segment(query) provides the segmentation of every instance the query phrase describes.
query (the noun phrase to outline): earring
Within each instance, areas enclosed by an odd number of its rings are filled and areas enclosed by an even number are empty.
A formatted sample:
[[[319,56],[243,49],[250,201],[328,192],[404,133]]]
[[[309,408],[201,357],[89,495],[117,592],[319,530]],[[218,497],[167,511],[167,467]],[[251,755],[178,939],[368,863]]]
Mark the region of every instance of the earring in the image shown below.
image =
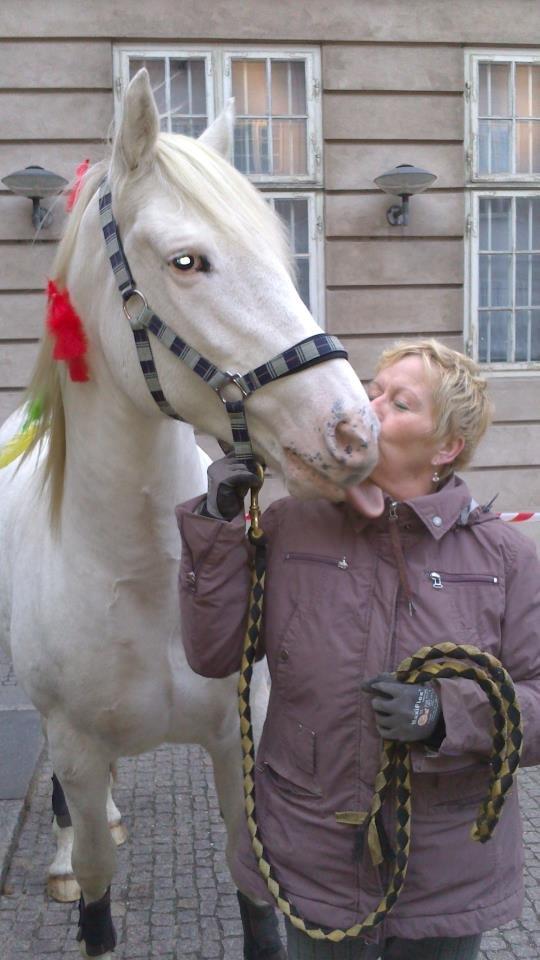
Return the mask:
[[[440,481],[440,477],[436,466],[435,468],[431,479],[434,484],[438,484]]]

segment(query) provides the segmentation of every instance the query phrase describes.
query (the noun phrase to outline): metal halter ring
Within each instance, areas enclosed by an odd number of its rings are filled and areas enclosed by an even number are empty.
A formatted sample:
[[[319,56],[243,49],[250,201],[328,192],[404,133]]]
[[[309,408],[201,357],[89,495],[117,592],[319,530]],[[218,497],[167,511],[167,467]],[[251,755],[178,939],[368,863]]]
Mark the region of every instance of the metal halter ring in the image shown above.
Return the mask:
[[[241,375],[238,373],[232,373],[229,371],[224,371],[228,379],[219,386],[216,390],[216,392],[224,405],[226,406],[229,401],[222,395],[222,391],[229,383],[233,383],[240,391],[243,399],[246,399],[249,395],[241,381]]]
[[[139,289],[133,289],[127,299],[122,302],[123,310],[132,328],[136,327],[138,325],[140,318],[148,307],[148,303],[145,297]],[[128,304],[133,297],[139,297],[142,302],[142,308],[138,313],[136,317],[133,317],[129,311]]]

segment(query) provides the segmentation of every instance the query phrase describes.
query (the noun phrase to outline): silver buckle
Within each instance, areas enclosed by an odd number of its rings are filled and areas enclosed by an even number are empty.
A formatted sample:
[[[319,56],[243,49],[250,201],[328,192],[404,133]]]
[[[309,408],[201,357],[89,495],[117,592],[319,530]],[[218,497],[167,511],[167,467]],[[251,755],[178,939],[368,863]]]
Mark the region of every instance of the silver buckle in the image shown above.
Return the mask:
[[[140,290],[134,289],[131,293],[127,301],[123,301],[123,310],[132,328],[136,328],[139,324],[140,318],[148,307],[147,300]],[[142,307],[135,317],[133,317],[128,308],[128,304],[133,297],[138,297],[142,303]]]
[[[239,389],[243,399],[246,399],[249,395],[241,383],[241,375],[238,373],[232,373],[229,371],[225,371],[225,374],[228,379],[218,387],[216,388],[216,392],[224,405],[232,401],[228,401],[222,394],[222,390],[230,383],[233,383]]]

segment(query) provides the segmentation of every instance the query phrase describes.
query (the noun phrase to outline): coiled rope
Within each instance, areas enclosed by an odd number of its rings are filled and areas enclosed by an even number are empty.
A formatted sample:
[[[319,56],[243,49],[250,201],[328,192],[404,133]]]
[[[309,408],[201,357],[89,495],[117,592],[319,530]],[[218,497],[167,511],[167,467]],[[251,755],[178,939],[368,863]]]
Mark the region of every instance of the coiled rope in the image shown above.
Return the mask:
[[[256,803],[254,773],[255,751],[250,709],[250,683],[258,646],[263,605],[266,564],[265,536],[259,524],[260,513],[256,493],[252,490],[251,527],[248,535],[255,547],[247,625],[238,688],[238,694],[243,762],[245,808],[248,828],[259,869],[276,904],[292,925],[313,939],[339,942],[348,937],[357,937],[381,923],[397,901],[406,877],[411,839],[411,761],[409,744],[398,741],[384,740],[379,771],[376,777],[371,808],[368,812],[346,812],[335,814],[340,822],[361,825],[366,832],[370,851],[375,866],[384,860],[383,850],[387,843],[382,826],[382,804],[391,787],[395,795],[395,850],[392,854],[393,870],[386,893],[377,906],[365,919],[346,929],[327,930],[305,921],[281,888],[267,854],[256,819]],[[471,839],[486,843],[492,836],[519,764],[522,744],[521,716],[511,678],[497,658],[472,646],[446,642],[424,647],[398,666],[396,678],[403,683],[420,683],[443,678],[462,678],[474,680],[486,694],[493,712],[493,745],[490,759],[491,774],[487,792],[471,830]]]

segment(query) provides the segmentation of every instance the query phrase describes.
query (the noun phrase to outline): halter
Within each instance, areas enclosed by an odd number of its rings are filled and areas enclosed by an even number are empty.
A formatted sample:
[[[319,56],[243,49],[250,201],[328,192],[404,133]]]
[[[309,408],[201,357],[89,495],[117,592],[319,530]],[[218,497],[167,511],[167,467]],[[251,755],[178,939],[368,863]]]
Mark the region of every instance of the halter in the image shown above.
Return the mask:
[[[102,229],[110,262],[123,302],[123,308],[133,333],[140,365],[151,395],[162,412],[175,419],[182,420],[166,399],[160,384],[148,332],[152,334],[215,391],[224,405],[230,418],[233,441],[234,457],[252,466],[255,459],[247,427],[244,403],[254,391],[271,382],[315,365],[328,359],[348,358],[348,354],[336,337],[320,332],[295,344],[265,363],[244,374],[223,371],[188,344],[154,313],[143,294],[137,287],[123,249],[119,232],[112,210],[112,195],[108,180],[104,179],[99,188],[99,206]],[[240,391],[241,400],[227,400],[223,394],[224,388],[232,382]],[[138,300],[138,310],[133,313],[128,303],[132,299]]]

